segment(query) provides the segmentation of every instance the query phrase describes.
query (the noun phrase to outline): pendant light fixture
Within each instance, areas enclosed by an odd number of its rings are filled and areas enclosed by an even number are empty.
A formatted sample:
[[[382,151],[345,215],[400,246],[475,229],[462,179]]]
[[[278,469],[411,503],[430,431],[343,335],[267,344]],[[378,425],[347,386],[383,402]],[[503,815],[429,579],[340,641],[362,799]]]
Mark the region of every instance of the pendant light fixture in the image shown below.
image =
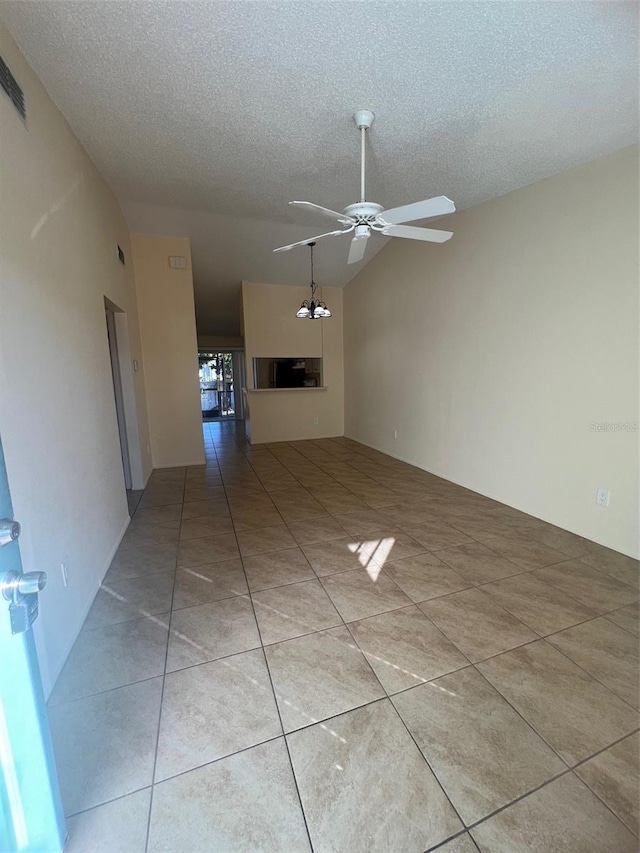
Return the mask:
[[[310,249],[311,273],[311,280],[310,284],[311,292],[311,298],[303,301],[296,315],[300,319],[317,319],[328,318],[332,316],[331,312],[327,307],[324,301],[316,299],[316,294],[317,286],[314,280],[313,249],[315,242],[310,242],[308,245]]]

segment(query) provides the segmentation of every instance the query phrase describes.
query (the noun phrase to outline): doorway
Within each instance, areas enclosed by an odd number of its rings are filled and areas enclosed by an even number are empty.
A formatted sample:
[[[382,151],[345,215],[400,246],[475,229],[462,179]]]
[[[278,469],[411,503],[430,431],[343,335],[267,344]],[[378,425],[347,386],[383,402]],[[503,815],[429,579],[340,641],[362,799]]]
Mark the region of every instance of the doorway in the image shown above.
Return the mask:
[[[128,491],[132,489],[132,483],[124,406],[118,349],[117,337],[114,312],[113,308],[106,306],[105,310],[112,376],[120,445],[125,487]]]
[[[144,484],[137,418],[134,381],[134,373],[138,362],[132,362],[126,313],[104,297],[107,336],[109,351],[113,391],[118,430],[123,476],[130,513],[134,510],[140,498]]]
[[[222,420],[235,419],[240,416],[239,409],[240,402],[235,380],[236,376],[236,353],[229,351],[207,351],[199,351],[199,378],[200,384],[202,417],[204,422]]]

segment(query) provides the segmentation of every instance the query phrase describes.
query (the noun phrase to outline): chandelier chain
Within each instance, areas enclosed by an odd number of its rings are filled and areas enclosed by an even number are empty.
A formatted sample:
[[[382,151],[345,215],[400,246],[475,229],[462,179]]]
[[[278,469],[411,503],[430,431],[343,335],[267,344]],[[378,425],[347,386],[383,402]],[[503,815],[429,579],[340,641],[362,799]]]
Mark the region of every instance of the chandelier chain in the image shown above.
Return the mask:
[[[314,250],[315,242],[310,243],[311,271],[311,291],[312,299],[314,298],[316,289],[317,287],[315,283],[314,276]]]

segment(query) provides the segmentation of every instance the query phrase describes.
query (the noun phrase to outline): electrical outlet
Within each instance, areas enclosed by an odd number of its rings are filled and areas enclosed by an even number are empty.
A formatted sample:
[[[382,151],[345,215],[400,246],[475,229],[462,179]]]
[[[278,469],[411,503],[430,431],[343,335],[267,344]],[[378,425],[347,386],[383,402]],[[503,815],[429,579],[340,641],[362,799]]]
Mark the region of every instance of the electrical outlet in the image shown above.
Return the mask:
[[[604,488],[598,488],[596,495],[596,503],[601,506],[608,507],[610,503],[610,499],[611,495],[610,491]]]
[[[394,429],[393,432],[393,438],[396,439],[397,439],[398,435],[398,433],[397,429]]]
[[[319,419],[316,415],[313,419],[313,423],[314,425],[318,425],[319,421]]]
[[[66,565],[63,563],[61,563],[60,566],[62,577],[62,579],[64,587],[68,587],[68,574]]]

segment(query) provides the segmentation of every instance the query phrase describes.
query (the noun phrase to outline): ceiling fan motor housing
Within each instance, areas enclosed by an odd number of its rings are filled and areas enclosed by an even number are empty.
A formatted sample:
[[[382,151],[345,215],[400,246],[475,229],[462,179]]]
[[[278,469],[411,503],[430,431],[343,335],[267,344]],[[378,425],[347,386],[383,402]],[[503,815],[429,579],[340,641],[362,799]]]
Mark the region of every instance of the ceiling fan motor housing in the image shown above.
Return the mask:
[[[353,218],[359,224],[371,224],[377,215],[382,212],[384,208],[378,204],[370,202],[358,202],[347,206],[344,210],[344,214]]]

